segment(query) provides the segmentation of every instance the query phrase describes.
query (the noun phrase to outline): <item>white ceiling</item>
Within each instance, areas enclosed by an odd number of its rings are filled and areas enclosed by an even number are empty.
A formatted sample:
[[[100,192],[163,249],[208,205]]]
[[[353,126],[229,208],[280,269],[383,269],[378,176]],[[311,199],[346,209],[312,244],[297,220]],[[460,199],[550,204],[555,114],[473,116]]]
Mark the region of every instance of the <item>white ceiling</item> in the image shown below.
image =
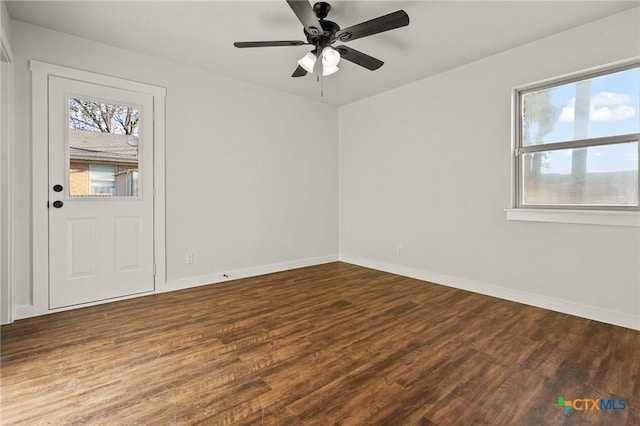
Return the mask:
[[[284,40],[305,40],[301,25],[285,0],[235,1],[7,1],[9,15],[15,19],[111,45],[169,60],[316,100],[342,105],[439,73],[490,55],[639,5],[640,1],[575,1],[361,1],[329,0],[332,9],[327,18],[344,28],[403,8],[411,18],[409,26],[349,42],[348,46],[385,61],[384,67],[372,72],[347,61],[340,63],[340,71],[324,79],[324,98],[320,99],[320,87],[315,77],[291,78],[297,60],[310,50],[310,46],[239,49],[233,47],[233,41]]]

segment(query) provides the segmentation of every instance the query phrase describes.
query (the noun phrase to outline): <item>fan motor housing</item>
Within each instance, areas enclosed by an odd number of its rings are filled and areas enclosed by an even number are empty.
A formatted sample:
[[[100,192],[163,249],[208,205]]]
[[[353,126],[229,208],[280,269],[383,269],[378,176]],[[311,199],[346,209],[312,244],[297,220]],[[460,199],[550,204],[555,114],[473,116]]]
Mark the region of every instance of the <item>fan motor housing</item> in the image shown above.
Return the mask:
[[[339,25],[332,21],[326,20],[319,20],[323,30],[323,33],[319,35],[315,35],[311,34],[304,28],[304,32],[308,42],[311,44],[320,46],[321,47],[326,47],[334,41],[334,34],[341,29],[340,28]]]

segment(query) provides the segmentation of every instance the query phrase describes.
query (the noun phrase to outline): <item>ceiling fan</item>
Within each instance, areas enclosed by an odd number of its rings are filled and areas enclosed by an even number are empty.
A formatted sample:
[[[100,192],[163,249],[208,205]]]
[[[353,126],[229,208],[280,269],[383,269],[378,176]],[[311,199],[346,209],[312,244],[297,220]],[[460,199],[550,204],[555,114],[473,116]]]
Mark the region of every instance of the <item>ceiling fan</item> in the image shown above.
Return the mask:
[[[308,0],[286,0],[293,11],[304,27],[304,33],[308,42],[297,40],[235,42],[234,46],[239,48],[311,45],[315,48],[298,61],[298,65],[291,77],[301,77],[314,72],[315,64],[320,64],[321,68],[318,74],[326,76],[335,73],[338,69],[337,65],[341,58],[373,71],[381,67],[384,62],[378,59],[344,45],[332,46],[336,42],[346,42],[409,25],[409,17],[405,11],[401,10],[343,29],[336,23],[325,19],[330,11],[330,5],[325,2],[317,2],[312,7]]]

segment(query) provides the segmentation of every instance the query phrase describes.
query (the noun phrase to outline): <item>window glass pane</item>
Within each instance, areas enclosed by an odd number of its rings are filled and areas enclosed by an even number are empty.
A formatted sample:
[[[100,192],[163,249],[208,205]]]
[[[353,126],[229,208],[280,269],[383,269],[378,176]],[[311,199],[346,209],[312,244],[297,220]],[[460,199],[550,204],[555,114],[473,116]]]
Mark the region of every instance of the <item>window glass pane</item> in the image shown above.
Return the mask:
[[[101,102],[72,96],[69,100],[69,132],[68,136],[69,158],[69,193],[71,197],[112,196],[123,196],[138,197],[138,178],[140,143],[138,131],[139,127],[139,112],[138,107]]]
[[[115,195],[115,178],[117,171],[117,166],[112,164],[95,164],[93,163],[89,165],[90,169],[90,195]]]
[[[90,164],[91,174],[91,181],[98,180],[104,180],[113,182],[117,167],[115,165],[105,164]]]
[[[522,130],[522,145],[527,146],[558,142],[640,133],[640,68],[631,69],[537,91],[522,94],[522,114],[521,118]]]
[[[630,142],[618,144],[593,146],[586,148],[533,152],[522,154],[522,168],[523,188],[522,201],[524,205],[553,205],[638,206],[638,142]]]

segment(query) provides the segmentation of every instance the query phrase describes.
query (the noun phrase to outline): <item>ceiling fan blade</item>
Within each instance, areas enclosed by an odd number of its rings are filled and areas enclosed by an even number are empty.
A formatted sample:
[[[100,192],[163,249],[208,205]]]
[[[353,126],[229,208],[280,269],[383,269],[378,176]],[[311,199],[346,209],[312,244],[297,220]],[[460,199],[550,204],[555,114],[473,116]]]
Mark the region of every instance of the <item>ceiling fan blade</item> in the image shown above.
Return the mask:
[[[298,66],[292,75],[292,77],[301,77],[306,75],[307,73],[307,71],[303,68],[300,66]]]
[[[318,35],[323,33],[324,31],[311,5],[308,0],[287,0],[287,2],[305,28],[307,32],[313,35]]]
[[[336,47],[342,58],[349,61],[368,69],[373,71],[381,67],[385,63],[378,59],[346,46],[341,45]]]
[[[404,10],[400,10],[341,30],[335,33],[335,38],[344,42],[383,32],[408,25],[409,23],[409,17]]]
[[[289,40],[285,41],[261,41],[239,42],[234,42],[234,46],[238,48],[265,47],[284,46],[298,46],[303,45],[308,43],[298,40]]]

